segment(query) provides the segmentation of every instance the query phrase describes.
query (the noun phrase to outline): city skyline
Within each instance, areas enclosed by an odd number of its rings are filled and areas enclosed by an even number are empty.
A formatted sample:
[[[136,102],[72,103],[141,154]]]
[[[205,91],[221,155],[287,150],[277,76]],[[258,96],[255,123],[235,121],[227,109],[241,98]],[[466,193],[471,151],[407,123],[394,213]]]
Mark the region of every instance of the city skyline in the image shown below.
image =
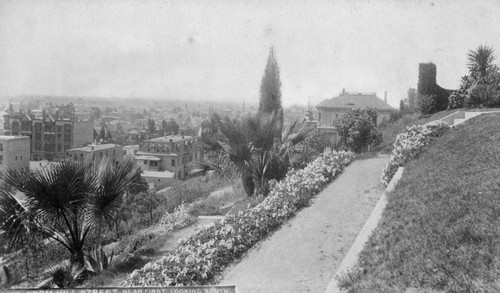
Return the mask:
[[[274,46],[281,75],[283,105],[315,105],[325,99],[337,96],[342,89],[352,92],[376,92],[381,99],[388,91],[388,103],[397,108],[400,100],[404,99],[408,88],[417,86],[418,62],[434,62],[437,66],[437,81],[443,88],[456,89],[461,77],[467,73],[467,52],[484,43],[500,51],[500,20],[495,15],[500,3],[495,1],[458,2],[446,1],[321,1],[310,3],[303,1],[144,1],[96,1],[48,1],[0,1],[0,56],[0,96],[31,94],[67,96],[83,96],[226,101],[232,99],[250,104],[258,102],[260,85],[270,46]]]

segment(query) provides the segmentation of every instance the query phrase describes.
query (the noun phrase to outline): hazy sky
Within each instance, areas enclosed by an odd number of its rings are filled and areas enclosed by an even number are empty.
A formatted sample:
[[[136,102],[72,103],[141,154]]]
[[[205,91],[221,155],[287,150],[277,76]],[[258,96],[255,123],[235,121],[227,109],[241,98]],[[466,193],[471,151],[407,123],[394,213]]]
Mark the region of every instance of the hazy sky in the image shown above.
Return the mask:
[[[192,1],[48,1],[0,0],[0,96],[24,94],[42,94],[113,97],[160,97],[245,101],[249,103],[258,101],[260,84],[270,46],[274,45],[281,73],[282,100],[285,105],[310,101],[313,105],[325,98],[336,96],[344,88],[348,91],[377,92],[381,98],[387,89],[390,104],[397,106],[409,87],[417,87],[418,63],[433,61],[437,66],[438,83],[445,88],[456,88],[462,75],[467,73],[466,53],[480,44],[491,45],[500,55],[500,1],[292,1],[212,1],[208,0]]]

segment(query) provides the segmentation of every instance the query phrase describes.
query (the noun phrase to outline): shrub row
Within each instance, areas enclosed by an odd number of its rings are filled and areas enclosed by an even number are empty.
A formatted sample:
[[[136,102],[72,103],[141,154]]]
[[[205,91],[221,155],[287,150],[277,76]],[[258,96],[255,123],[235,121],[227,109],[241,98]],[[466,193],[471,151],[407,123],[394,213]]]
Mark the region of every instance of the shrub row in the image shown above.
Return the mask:
[[[417,157],[422,151],[425,146],[429,144],[432,139],[440,136],[450,128],[444,121],[437,121],[430,122],[424,125],[415,125],[409,126],[405,132],[398,135],[394,144],[392,154],[390,159],[383,170],[381,180],[383,184],[388,185],[394,175],[399,167],[403,166],[411,160]]]
[[[196,285],[205,284],[234,260],[296,213],[296,211],[309,203],[310,199],[338,174],[355,158],[351,152],[330,152],[323,154],[303,169],[290,171],[282,181],[278,182],[274,181],[270,183],[270,193],[264,201],[255,207],[238,213],[229,215],[224,219],[202,229],[187,239],[181,240],[178,245],[160,260],[149,263],[140,270],[134,271],[122,285],[129,286],[155,286]]]

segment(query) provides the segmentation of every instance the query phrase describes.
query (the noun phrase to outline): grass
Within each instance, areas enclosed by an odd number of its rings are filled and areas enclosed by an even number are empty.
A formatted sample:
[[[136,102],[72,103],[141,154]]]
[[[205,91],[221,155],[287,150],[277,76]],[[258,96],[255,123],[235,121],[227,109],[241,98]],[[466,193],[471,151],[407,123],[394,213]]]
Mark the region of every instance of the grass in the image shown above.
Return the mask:
[[[434,142],[422,156],[408,165],[394,192],[388,195],[388,204],[378,227],[370,238],[360,256],[359,266],[364,273],[344,283],[349,292],[402,292],[411,287],[449,292],[500,292],[500,215],[500,114],[490,114],[478,117],[446,133],[441,139]]]

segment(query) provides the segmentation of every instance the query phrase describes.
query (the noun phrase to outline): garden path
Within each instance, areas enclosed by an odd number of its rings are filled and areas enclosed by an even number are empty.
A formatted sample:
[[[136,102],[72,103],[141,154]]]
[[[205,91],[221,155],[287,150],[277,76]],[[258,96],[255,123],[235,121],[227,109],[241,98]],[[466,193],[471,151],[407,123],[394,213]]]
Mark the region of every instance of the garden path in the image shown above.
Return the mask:
[[[330,281],[356,237],[384,190],[379,180],[381,172],[390,156],[385,155],[374,158],[354,162],[344,170],[341,175],[314,198],[311,206],[305,208],[264,241],[252,248],[242,260],[226,269],[218,285],[236,285],[237,291],[241,293],[252,292],[324,292]]]

